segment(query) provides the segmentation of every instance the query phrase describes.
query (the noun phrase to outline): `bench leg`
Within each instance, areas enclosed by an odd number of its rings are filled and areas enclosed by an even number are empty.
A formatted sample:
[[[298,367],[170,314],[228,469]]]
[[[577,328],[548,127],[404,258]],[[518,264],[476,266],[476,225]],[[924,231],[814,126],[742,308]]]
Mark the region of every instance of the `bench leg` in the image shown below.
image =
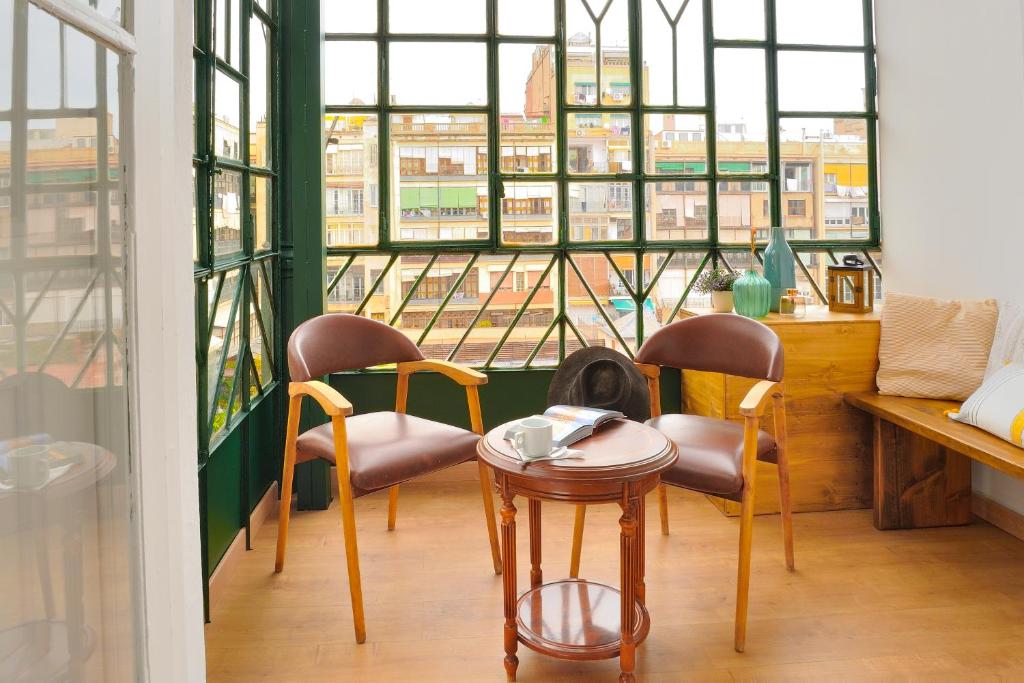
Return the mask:
[[[874,421],[874,525],[881,530],[904,529],[970,524],[971,460],[965,456],[875,416]]]

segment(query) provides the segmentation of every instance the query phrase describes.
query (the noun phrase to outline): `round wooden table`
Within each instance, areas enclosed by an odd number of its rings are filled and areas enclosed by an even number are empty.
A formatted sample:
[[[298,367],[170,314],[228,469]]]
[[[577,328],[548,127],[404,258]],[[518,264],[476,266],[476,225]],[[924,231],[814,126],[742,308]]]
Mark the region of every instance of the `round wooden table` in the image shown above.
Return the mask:
[[[601,427],[593,436],[571,447],[584,453],[582,458],[524,464],[503,436],[511,423],[490,431],[478,444],[478,456],[494,470],[497,489],[502,499],[501,526],[503,566],[505,667],[509,680],[514,682],[519,661],[516,654],[519,642],[540,653],[569,660],[591,660],[620,657],[620,682],[634,681],[635,649],[647,636],[651,622],[645,606],[644,496],[658,486],[661,473],[672,465],[677,457],[675,445],[658,431],[639,423],[619,420]],[[541,500],[578,504],[618,503],[623,511],[620,520],[620,559],[621,591],[605,585],[574,578],[543,584],[541,562]],[[518,597],[516,582],[516,494],[529,498],[530,562],[531,589]]]

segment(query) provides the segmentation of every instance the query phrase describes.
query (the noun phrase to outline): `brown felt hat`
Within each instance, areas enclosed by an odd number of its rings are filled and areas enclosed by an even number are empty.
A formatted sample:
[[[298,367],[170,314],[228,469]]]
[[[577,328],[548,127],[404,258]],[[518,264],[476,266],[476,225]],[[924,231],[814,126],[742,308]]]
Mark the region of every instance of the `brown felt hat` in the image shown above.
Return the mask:
[[[549,388],[547,402],[549,406],[561,404],[620,411],[629,419],[642,422],[650,418],[649,393],[646,381],[630,359],[622,353],[606,347],[588,347],[572,353],[563,361],[553,377]]]

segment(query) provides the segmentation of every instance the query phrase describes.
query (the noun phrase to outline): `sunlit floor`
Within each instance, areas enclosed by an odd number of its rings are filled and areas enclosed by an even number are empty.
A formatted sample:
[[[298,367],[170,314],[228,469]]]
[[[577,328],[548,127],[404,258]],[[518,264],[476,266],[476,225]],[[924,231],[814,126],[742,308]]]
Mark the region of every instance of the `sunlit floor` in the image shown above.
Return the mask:
[[[778,516],[756,518],[747,652],[739,655],[731,649],[738,522],[725,518],[702,497],[670,489],[672,535],[659,535],[654,496],[648,500],[647,591],[652,633],[638,651],[637,674],[640,681],[1024,678],[1024,543],[981,521],[968,527],[881,533],[872,527],[870,511],[800,514],[795,517],[797,573],[785,572]],[[335,503],[328,511],[294,513],[286,570],[273,575],[276,524],[272,520],[262,529],[215,610],[206,632],[209,681],[504,681],[501,581],[491,567],[477,484],[460,473],[446,480],[403,485],[396,531],[386,532],[387,494],[359,499],[356,506],[368,636],[364,645],[354,643],[339,512]],[[589,513],[581,576],[618,586],[618,508],[602,505]],[[619,662],[565,662],[541,656],[521,646],[518,681],[615,681]],[[546,504],[544,522],[545,580],[567,575],[572,512],[566,505]],[[529,585],[525,501],[519,523],[519,587]]]

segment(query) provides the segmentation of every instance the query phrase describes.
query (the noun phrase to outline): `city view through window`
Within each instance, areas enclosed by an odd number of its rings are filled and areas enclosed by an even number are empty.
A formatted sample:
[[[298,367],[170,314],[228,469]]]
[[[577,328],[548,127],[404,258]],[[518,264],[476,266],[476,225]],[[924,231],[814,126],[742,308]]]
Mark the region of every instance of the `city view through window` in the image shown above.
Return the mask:
[[[396,326],[420,344],[426,356],[482,366],[550,366],[582,344],[610,346],[631,354],[645,337],[677,316],[680,307],[706,303],[690,287],[701,270],[718,265],[747,268],[751,235],[764,247],[771,225],[781,225],[801,253],[800,287],[816,297],[829,262],[851,251],[878,257],[873,51],[868,0],[778,0],[565,0],[562,18],[553,0],[499,0],[491,23],[486,0],[438,3],[390,0],[379,18],[376,4],[324,0],[326,107],[324,124],[325,240],[328,250],[327,310],[361,314]]]

